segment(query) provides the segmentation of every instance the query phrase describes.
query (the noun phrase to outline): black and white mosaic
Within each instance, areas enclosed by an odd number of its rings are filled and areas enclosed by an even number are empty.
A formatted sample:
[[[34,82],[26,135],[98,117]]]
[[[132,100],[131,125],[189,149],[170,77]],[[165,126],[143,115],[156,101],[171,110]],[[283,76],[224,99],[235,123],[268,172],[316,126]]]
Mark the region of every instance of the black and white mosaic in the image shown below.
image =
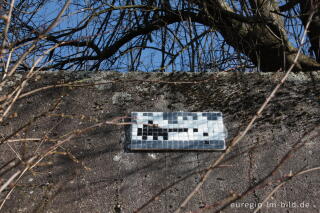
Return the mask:
[[[128,147],[133,150],[225,150],[225,129],[224,127],[222,113],[218,112],[131,112],[131,119],[132,124],[131,129],[131,142]]]

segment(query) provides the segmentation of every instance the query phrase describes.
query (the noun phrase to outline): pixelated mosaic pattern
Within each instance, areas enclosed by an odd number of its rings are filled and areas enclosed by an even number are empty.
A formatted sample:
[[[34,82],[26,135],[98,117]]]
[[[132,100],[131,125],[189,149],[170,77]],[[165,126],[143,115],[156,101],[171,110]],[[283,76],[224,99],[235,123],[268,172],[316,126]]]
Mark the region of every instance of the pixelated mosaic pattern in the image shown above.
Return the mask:
[[[133,150],[225,150],[225,131],[223,122],[222,113],[218,112],[131,112],[131,122],[133,123],[131,129],[131,142],[128,147]]]

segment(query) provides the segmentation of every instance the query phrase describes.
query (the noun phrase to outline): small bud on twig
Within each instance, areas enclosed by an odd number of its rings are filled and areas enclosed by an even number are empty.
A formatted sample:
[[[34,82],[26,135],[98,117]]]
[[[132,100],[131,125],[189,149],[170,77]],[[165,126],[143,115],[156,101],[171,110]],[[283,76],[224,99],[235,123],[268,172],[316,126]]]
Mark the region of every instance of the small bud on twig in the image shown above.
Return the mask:
[[[10,21],[9,20],[8,16],[5,14],[6,15],[1,15],[0,18],[1,19],[5,21],[6,22]]]

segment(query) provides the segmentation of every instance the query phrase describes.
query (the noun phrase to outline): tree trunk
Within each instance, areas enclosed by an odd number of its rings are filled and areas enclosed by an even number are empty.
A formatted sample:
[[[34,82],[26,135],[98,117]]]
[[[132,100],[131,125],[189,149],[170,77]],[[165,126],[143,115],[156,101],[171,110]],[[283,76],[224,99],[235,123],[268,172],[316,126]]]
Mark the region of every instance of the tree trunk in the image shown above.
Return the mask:
[[[212,27],[216,28],[222,35],[228,44],[235,48],[238,51],[248,56],[252,61],[262,71],[274,71],[287,69],[292,63],[299,49],[293,47],[289,41],[284,26],[284,22],[281,16],[274,12],[279,11],[279,7],[276,2],[272,0],[268,1],[250,1],[254,13],[252,17],[248,17],[237,15],[223,0],[213,1],[209,1],[196,1],[206,15],[210,16],[212,23]],[[320,64],[315,60],[305,55],[301,54],[298,59],[297,63],[294,70],[301,70],[305,71],[318,70],[320,69]],[[313,31],[310,31],[309,36],[317,39],[313,39],[313,48],[317,50],[319,56],[319,33],[320,27],[316,28],[316,21],[314,24],[310,26]],[[308,19],[308,14],[303,18]],[[314,31],[317,35],[317,38],[313,33]]]
[[[303,0],[305,1],[300,1],[301,14],[300,18],[305,27],[307,23],[309,16],[312,11],[316,11],[312,18],[312,20],[308,29],[308,35],[311,45],[311,50],[314,54],[316,58],[317,62],[320,62],[320,13],[319,4],[320,4],[319,0]]]

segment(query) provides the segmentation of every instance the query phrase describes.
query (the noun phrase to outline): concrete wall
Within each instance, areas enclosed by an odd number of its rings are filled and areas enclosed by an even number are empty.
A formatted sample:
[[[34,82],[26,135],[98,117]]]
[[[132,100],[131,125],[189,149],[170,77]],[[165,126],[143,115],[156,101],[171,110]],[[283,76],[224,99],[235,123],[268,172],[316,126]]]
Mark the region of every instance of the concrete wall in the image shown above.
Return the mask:
[[[133,111],[220,111],[224,113],[225,123],[229,134],[228,141],[244,128],[268,95],[281,78],[282,73],[245,73],[220,73],[210,74],[172,73],[135,73],[123,74],[111,72],[90,73],[86,72],[54,72],[40,74],[30,82],[25,92],[45,86],[76,82],[77,87],[59,86],[39,92],[18,100],[10,118],[0,126],[0,135],[5,137],[29,122],[31,118],[47,111],[59,102],[54,110],[28,125],[15,138],[46,138],[55,139],[76,129],[82,129],[107,120],[126,115]],[[220,156],[222,152],[125,152],[123,148],[124,134],[124,127],[117,125],[103,125],[73,138],[44,159],[39,166],[26,173],[3,208],[3,212],[133,212],[139,209],[143,212],[173,212],[197,184],[209,164]],[[320,72],[311,74],[293,73],[249,132],[227,157],[219,168],[215,169],[200,191],[189,203],[186,210],[214,212],[212,205],[234,193],[240,194],[257,184],[271,172],[281,160],[304,135],[318,125],[320,120]],[[272,207],[264,206],[262,212],[317,212],[320,207],[320,186],[319,171],[314,171],[293,178],[284,185],[270,198],[269,203],[277,205]],[[264,200],[277,184],[271,183],[284,176],[301,170],[319,166],[320,162],[320,137],[307,141],[303,147],[293,154],[287,160],[267,182],[271,184],[262,186],[225,208],[223,212],[251,212],[254,210],[244,204],[256,205]],[[47,140],[42,141],[4,144],[0,146],[0,166],[16,156],[13,148],[23,159],[47,149],[55,143]],[[299,208],[283,207],[290,202],[310,204]],[[10,90],[9,86],[3,90],[2,94]],[[17,80],[12,79],[11,87]]]

